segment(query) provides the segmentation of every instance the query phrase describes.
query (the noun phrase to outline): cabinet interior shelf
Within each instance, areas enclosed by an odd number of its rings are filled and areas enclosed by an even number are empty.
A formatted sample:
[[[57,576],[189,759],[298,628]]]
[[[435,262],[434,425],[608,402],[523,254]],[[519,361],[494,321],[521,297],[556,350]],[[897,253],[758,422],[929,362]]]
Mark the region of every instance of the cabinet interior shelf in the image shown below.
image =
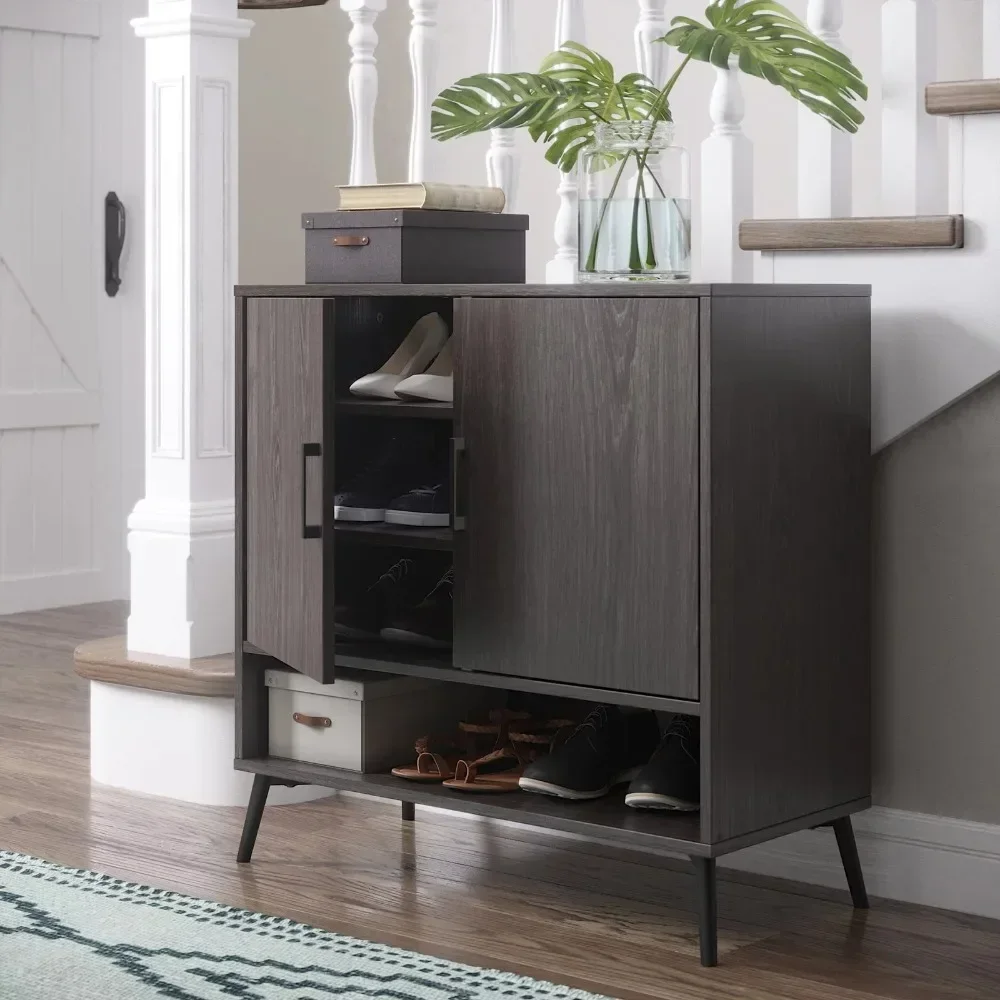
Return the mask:
[[[437,420],[453,420],[453,404],[449,402],[392,400],[387,400],[353,397],[337,398],[335,405],[337,411],[342,413],[369,416],[418,418]]]
[[[335,521],[334,526],[336,536],[348,540],[375,545],[393,546],[403,548],[426,549],[447,551],[453,548],[453,533],[451,527],[435,528],[419,528],[395,525],[383,522],[361,522]]]
[[[659,850],[675,850],[690,855],[708,856],[712,848],[700,841],[700,815],[642,812],[627,808],[623,803],[624,787],[597,801],[573,802],[520,792],[487,796],[458,793],[439,786],[406,782],[387,774],[365,774],[274,757],[237,759],[236,769],[266,775],[279,780],[312,784],[496,819],[545,827],[633,847],[642,846]]]

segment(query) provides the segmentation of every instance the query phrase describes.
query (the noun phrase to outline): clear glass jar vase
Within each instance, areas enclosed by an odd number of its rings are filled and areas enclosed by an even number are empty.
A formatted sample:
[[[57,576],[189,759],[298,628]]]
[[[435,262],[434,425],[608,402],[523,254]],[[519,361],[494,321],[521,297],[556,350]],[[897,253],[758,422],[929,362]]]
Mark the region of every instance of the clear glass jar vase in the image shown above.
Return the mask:
[[[579,276],[581,280],[690,280],[691,264],[690,160],[686,149],[673,144],[673,125],[666,122],[625,121],[598,125],[594,143],[583,153],[579,198]]]

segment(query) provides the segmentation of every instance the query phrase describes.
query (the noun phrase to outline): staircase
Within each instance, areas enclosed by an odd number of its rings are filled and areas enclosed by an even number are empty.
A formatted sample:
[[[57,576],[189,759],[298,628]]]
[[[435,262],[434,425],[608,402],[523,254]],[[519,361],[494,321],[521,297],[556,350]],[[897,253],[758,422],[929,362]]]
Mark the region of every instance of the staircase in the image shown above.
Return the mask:
[[[864,128],[882,128],[881,219],[853,218],[850,138],[800,108],[797,143],[799,219],[755,220],[753,205],[754,148],[744,129],[743,79],[734,70],[718,69],[709,107],[713,130],[694,157],[701,179],[700,225],[694,236],[700,262],[694,277],[699,281],[840,282],[873,284],[873,450],[881,449],[1000,371],[1000,332],[997,328],[997,253],[990,240],[1000,236],[1000,192],[995,181],[997,152],[1000,148],[1000,79],[936,83],[938,30],[936,5],[928,0],[882,0],[881,65],[861,68],[882,89],[881,123],[870,119]],[[426,135],[430,99],[449,72],[440,66],[438,36],[455,16],[441,0],[411,0],[410,58],[416,98],[409,158],[410,180],[434,179]],[[355,138],[354,182],[375,181],[374,118],[378,77],[374,30],[385,0],[340,0],[354,28],[349,37],[353,55],[350,81]],[[673,14],[693,12],[679,0],[637,0],[634,36],[636,65],[658,82],[666,80],[668,49],[653,40],[665,33]],[[574,280],[576,189],[574,177],[552,175],[559,206],[553,236],[555,250],[546,272],[548,281]],[[496,133],[492,138],[484,174],[518,196],[518,210],[535,214],[539,193],[519,183],[519,155],[508,134]],[[512,54],[526,26],[516,23],[514,0],[492,0],[491,38],[480,46],[491,70],[516,69]],[[845,0],[801,0],[791,5],[827,43],[842,49]],[[594,17],[581,0],[557,0],[554,45],[570,38],[604,47],[610,43],[588,36]],[[981,12],[984,78],[1000,76],[1000,0],[970,0]],[[940,155],[938,116],[948,116],[948,155]]]

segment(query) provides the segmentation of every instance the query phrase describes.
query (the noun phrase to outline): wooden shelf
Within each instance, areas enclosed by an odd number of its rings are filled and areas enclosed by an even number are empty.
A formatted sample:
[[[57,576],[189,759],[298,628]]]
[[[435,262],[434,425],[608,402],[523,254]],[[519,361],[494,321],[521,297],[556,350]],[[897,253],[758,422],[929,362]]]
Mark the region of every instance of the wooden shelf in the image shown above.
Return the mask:
[[[453,667],[451,650],[438,651],[387,642],[352,641],[338,638],[335,642],[335,666],[420,677],[426,679],[469,684],[497,689],[519,691],[599,703],[608,703],[697,716],[701,714],[701,703],[661,696],[622,691],[612,691],[570,683],[552,682],[506,675],[463,671]]]
[[[335,405],[337,412],[366,416],[418,418],[440,420],[453,420],[453,403],[428,401],[422,402],[417,401],[368,399],[356,397],[337,398]]]
[[[453,533],[451,528],[419,528],[396,525],[383,522],[364,522],[334,521],[335,537],[364,544],[447,551],[453,548]]]
[[[470,814],[557,830],[635,848],[675,851],[694,856],[710,856],[711,846],[700,842],[700,818],[698,814],[673,814],[631,810],[623,804],[624,787],[597,801],[572,802],[521,792],[486,796],[454,792],[441,786],[407,782],[387,774],[364,774],[278,758],[267,757],[236,760],[237,769],[282,780],[317,785]]]

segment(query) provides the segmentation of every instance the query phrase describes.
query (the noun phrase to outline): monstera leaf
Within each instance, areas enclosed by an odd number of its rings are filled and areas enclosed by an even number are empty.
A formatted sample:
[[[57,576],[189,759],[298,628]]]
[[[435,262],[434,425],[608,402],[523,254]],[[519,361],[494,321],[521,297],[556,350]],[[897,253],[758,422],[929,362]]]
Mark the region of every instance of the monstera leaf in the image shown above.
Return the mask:
[[[867,98],[867,88],[859,71],[847,56],[823,42],[787,8],[776,0],[717,0],[704,11],[708,26],[684,16],[672,18],[672,29],[661,40],[691,58],[725,68],[732,56],[737,56],[740,70],[786,90],[798,101],[842,130],[854,133],[865,119],[852,101]]]
[[[611,62],[584,46],[570,41],[546,58],[537,74],[481,74],[464,78],[442,92],[432,105],[431,135],[441,140],[502,128],[527,128],[533,140],[547,145],[546,158],[566,172],[573,169],[583,148],[592,141],[597,124],[627,120],[670,121],[669,104],[649,79],[635,72],[616,80]]]

